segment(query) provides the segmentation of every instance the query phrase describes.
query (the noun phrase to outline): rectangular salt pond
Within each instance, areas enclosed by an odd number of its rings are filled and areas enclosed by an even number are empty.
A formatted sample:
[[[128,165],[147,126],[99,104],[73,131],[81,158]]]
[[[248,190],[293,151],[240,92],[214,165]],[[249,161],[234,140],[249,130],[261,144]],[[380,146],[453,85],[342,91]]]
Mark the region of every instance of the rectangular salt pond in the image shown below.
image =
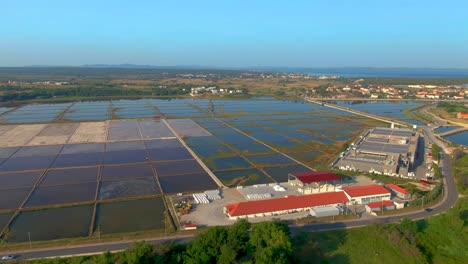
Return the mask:
[[[78,128],[75,131],[73,135],[69,138],[68,143],[76,143],[99,142],[105,142],[107,135],[107,122],[93,122],[89,123],[80,123]]]
[[[278,167],[264,168],[264,171],[270,176],[278,182],[287,182],[288,180],[288,175],[289,173],[300,172],[306,172],[311,170],[302,165],[293,165],[291,166],[282,166]]]
[[[32,187],[43,173],[44,171],[40,170],[42,171],[22,172],[0,173],[0,190],[3,189],[12,189],[17,188]]]
[[[196,192],[208,190],[212,190],[218,188],[217,184],[213,180],[207,173],[196,173],[194,174],[176,175],[168,177],[159,177],[159,181],[164,193],[175,193]]]
[[[215,158],[232,156],[236,156],[236,154],[227,147],[223,145],[213,146],[190,146],[191,148],[199,157],[204,158]]]
[[[410,102],[393,102],[377,101],[379,102],[371,101],[353,101],[351,102],[336,102],[337,105],[348,108],[377,115],[388,116],[394,118],[402,119],[406,119],[408,117],[404,113],[405,109],[418,107],[422,103]]]
[[[138,197],[152,195],[160,194],[161,192],[155,178],[138,178],[140,179],[123,180],[119,181],[115,181],[101,182],[99,188],[99,196],[98,196],[100,200],[111,199],[123,198],[130,197]]]
[[[145,141],[146,148],[149,149],[163,149],[170,148],[183,147],[183,145],[176,139],[163,139],[159,140],[149,140]]]
[[[189,153],[185,147],[181,147],[179,148],[155,149],[152,149],[148,150],[149,156],[149,158],[153,161],[169,161],[180,160],[193,159],[193,156]]]
[[[93,210],[93,205],[84,205],[82,206],[78,206],[62,208],[54,208],[50,209],[21,212],[14,220],[10,226],[10,231],[12,235],[8,242],[24,242],[29,241],[29,236],[32,242],[46,240],[79,237],[84,237],[88,236]]]
[[[15,108],[9,107],[0,107],[0,115],[5,113],[6,112],[11,110]]]
[[[149,164],[135,164],[133,165],[126,165],[110,166],[106,166],[102,167],[101,181],[105,181],[122,180],[126,179],[149,178],[155,178],[152,170],[152,166]]]
[[[146,147],[144,141],[125,141],[123,142],[110,142],[106,143],[106,152],[124,151],[131,150],[146,150]]]
[[[251,156],[245,157],[257,166],[263,167],[267,166],[284,165],[292,165],[297,164],[296,162],[281,154],[277,153],[278,154],[260,155]]]
[[[98,175],[98,171],[99,171],[98,167],[93,167],[89,168],[84,168],[53,170],[48,171],[45,176],[42,180],[40,184],[42,186],[51,185],[70,184],[88,182],[97,182]]]
[[[12,156],[13,158],[22,157],[50,156],[54,156],[60,153],[60,152],[63,147],[63,145],[52,145],[48,146],[28,146],[22,147]]]
[[[257,169],[249,169],[247,170],[238,170],[232,171],[216,172],[215,174],[217,178],[221,180],[224,185],[229,187],[242,186],[258,184],[272,183],[273,181],[259,170]]]
[[[58,136],[71,136],[75,130],[76,130],[79,125],[78,123],[61,123],[57,124],[48,124],[37,136],[51,137]]]
[[[218,170],[239,169],[252,168],[252,165],[248,163],[245,159],[239,156],[238,156],[233,157],[218,158],[211,160],[207,160],[205,163],[210,169],[214,171]]]
[[[0,158],[2,159],[6,159],[13,155],[19,148],[20,147],[10,147],[6,148],[0,148]]]
[[[267,147],[261,144],[254,142],[247,143],[243,142],[242,143],[232,144],[230,144],[231,147],[235,149],[241,154],[246,155],[253,154],[270,153],[274,152],[274,151]]]
[[[0,138],[0,146],[5,147],[16,146],[20,146],[25,144],[38,133],[47,125],[44,124],[36,124],[32,125],[19,125],[15,126],[11,129],[3,133]]]
[[[0,230],[4,230],[3,229],[10,219],[13,214],[14,213],[8,213],[4,214],[0,214]]]
[[[166,125],[164,122],[158,121],[146,120],[144,121],[139,121],[140,130],[143,138],[145,139],[156,138],[171,137],[175,137],[175,136],[172,132]]]
[[[293,153],[288,153],[288,155],[295,159],[305,163],[311,163],[316,160],[316,158],[323,154],[323,152],[319,150],[312,150],[310,151],[301,152]]]
[[[161,162],[155,163],[153,164],[159,176],[169,176],[185,174],[189,174],[205,172],[204,170],[199,164],[196,160],[185,160],[183,161],[179,161]]]
[[[137,163],[145,162],[149,161],[149,157],[147,151],[145,150],[126,150],[128,151],[122,150],[124,151],[117,151],[105,152],[103,160],[103,164],[108,165],[116,164]]]
[[[188,137],[184,139],[187,144],[191,146],[197,146],[222,145],[223,143],[215,137],[213,136],[208,136],[204,137]]]
[[[130,140],[141,139],[142,137],[139,129],[138,122],[135,120],[126,120],[124,121],[112,121],[109,123],[108,132],[108,140]]]
[[[104,235],[114,233],[138,232],[138,231],[162,229],[165,229],[165,215],[166,209],[163,201],[161,197],[155,198],[140,200],[133,200],[121,202],[104,203],[98,204],[97,211],[97,216],[94,228],[94,232],[100,232]]]
[[[70,154],[64,154],[60,155],[56,158],[54,162],[51,166],[53,168],[80,167],[78,166],[94,166],[99,165],[102,163],[103,157],[103,153],[101,152],[97,152],[93,153]]]
[[[207,136],[211,136],[208,132],[193,121],[190,119],[176,119],[170,120],[170,118],[167,122],[176,132],[180,137],[188,137],[186,136],[192,137]]]
[[[73,184],[37,187],[29,198],[25,206],[29,208],[33,207],[42,206],[63,204],[80,202],[93,201],[95,197],[97,185],[96,183],[82,183],[78,184]]]
[[[0,191],[0,210],[11,209],[15,209],[19,208],[26,198],[27,196],[30,192],[32,188],[23,188],[19,189],[14,189],[4,190]]]
[[[36,156],[32,157],[26,157],[10,158],[0,165],[0,171],[14,171],[31,170],[48,169],[56,157],[57,156]]]
[[[88,144],[71,144],[65,145],[60,153],[60,155],[69,154],[79,154],[104,152],[105,143],[95,143],[91,144],[87,143]]]

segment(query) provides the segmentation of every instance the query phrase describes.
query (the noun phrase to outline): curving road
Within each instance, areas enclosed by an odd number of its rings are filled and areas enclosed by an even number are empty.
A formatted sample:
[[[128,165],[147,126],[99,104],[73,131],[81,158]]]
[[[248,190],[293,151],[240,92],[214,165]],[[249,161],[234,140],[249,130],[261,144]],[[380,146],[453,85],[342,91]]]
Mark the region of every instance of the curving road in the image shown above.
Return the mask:
[[[406,217],[412,219],[420,219],[445,212],[451,208],[456,203],[458,196],[457,188],[454,179],[450,159],[450,155],[446,153],[443,160],[445,189],[444,190],[444,197],[442,201],[429,209],[410,212],[398,215],[383,216],[373,219],[361,219],[338,222],[326,223],[315,223],[298,226],[290,226],[292,232],[303,231],[321,231],[338,229],[359,227],[371,224],[397,222]],[[133,242],[139,240],[122,241],[70,246],[40,249],[35,249],[13,252],[5,252],[2,254],[9,254],[17,256],[17,260],[22,260],[83,255],[90,255],[99,254],[106,251],[115,252],[124,250],[130,247]],[[170,241],[178,243],[185,243],[191,240],[194,235],[190,234],[183,234],[174,236],[159,238],[149,239],[145,240],[155,245]],[[426,133],[430,138],[432,133]]]

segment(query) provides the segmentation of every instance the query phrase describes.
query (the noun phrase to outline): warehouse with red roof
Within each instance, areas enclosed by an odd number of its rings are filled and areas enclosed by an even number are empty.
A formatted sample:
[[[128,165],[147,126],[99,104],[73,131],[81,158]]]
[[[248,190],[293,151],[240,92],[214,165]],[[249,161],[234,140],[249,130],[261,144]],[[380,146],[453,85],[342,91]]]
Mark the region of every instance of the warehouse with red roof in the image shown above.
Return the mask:
[[[288,184],[292,186],[297,186],[300,193],[305,194],[309,194],[314,193],[335,191],[336,183],[341,181],[341,177],[332,172],[326,171],[308,171],[306,172],[300,172],[292,173],[288,174]]]
[[[349,200],[347,195],[341,191],[336,192],[331,192],[314,194],[299,196],[290,196],[282,198],[252,201],[234,203],[224,206],[223,211],[231,220],[236,220],[240,218],[250,218],[270,216],[306,211],[310,210],[312,207],[335,206],[346,204]]]
[[[391,200],[391,192],[381,185],[373,184],[374,185],[356,186],[341,188],[347,195],[352,204],[367,204],[373,202],[385,200]]]
[[[393,194],[399,198],[404,199],[409,199],[411,198],[411,194],[405,189],[397,185],[393,184],[387,184],[386,186]]]

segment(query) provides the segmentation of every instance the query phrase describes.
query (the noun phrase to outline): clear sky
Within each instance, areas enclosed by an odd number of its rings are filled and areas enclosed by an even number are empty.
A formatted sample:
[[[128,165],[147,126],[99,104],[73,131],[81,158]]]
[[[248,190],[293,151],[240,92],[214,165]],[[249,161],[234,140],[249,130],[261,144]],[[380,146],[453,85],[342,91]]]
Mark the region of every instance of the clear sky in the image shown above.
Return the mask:
[[[0,6],[0,66],[109,64],[194,65],[229,67],[257,66],[324,67],[360,66],[383,67],[449,67],[468,68],[468,0],[306,0],[302,1],[264,0],[216,0],[212,1],[194,0],[2,0]]]

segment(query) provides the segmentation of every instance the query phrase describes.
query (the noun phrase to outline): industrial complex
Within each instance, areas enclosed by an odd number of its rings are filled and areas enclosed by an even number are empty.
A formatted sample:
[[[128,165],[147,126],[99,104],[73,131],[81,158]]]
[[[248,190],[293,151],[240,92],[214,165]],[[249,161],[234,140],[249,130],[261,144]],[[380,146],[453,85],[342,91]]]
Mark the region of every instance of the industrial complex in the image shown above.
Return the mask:
[[[374,173],[392,176],[402,176],[406,177],[410,175],[409,173],[413,168],[417,154],[419,136],[418,132],[409,129],[397,128],[389,128],[377,127],[367,131],[346,149],[340,156],[333,166],[342,170],[358,171],[365,172]]]
[[[343,187],[335,187],[326,192],[302,195],[296,195],[279,198],[240,202],[226,205],[223,208],[223,213],[231,220],[235,220],[243,218],[257,218],[275,216],[295,213],[300,212],[306,212],[312,216],[319,217],[338,215],[347,207],[358,205],[365,205],[370,208],[369,212],[374,212],[380,210],[380,205],[384,206],[386,211],[395,209],[395,204],[391,199],[393,193],[389,190],[397,189],[403,193],[408,193],[405,189],[394,184],[386,186],[375,184],[366,185]],[[316,176],[316,183],[325,182],[329,182],[333,175],[337,177],[333,172],[318,172]],[[313,180],[315,171],[299,173],[297,175],[308,175],[309,181]],[[298,187],[300,193],[303,191],[301,186],[294,186],[295,181],[289,181],[289,187],[293,188]],[[326,173],[330,176],[323,177]]]

